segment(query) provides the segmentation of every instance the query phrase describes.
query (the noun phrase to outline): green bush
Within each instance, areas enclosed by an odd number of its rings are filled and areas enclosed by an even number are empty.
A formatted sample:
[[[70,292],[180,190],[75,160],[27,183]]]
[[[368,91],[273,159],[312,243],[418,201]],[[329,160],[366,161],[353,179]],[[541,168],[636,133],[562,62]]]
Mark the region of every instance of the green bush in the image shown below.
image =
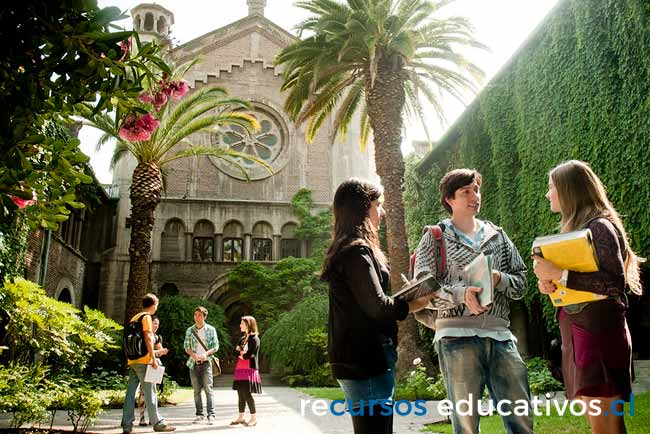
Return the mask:
[[[225,315],[222,307],[206,300],[178,295],[162,297],[156,314],[161,322],[158,332],[163,338],[163,346],[169,349],[169,353],[161,358],[163,364],[169,377],[181,385],[186,386],[190,384],[189,373],[186,363],[188,357],[184,349],[184,341],[186,330],[194,323],[193,314],[196,307],[203,306],[207,308],[209,312],[206,322],[215,327],[218,335],[219,343],[218,355],[223,358],[224,354],[228,356],[233,348],[227,328]]]
[[[426,366],[416,359],[415,368],[398,383],[396,387],[396,396],[402,397],[398,399],[418,400],[416,399],[435,400],[439,400],[446,399],[446,392],[443,380],[441,374],[437,379],[427,374]]]
[[[310,385],[317,386],[334,384],[326,357],[327,334],[328,298],[326,294],[313,294],[299,303],[290,311],[280,316],[276,323],[263,334],[262,341],[262,351],[269,360],[274,371],[287,375],[287,379],[291,385]]]
[[[48,364],[60,368],[80,371],[84,369],[89,359],[97,352],[103,352],[116,347],[111,335],[121,328],[119,324],[105,317],[103,313],[86,307],[83,313],[68,303],[61,302],[47,296],[44,290],[34,283],[21,278],[6,280],[0,290],[0,345],[7,346],[9,350],[2,353],[4,360],[11,360],[24,365],[29,365],[36,354]]]
[[[528,360],[526,364],[528,371],[528,377],[531,394],[536,395],[542,394],[548,392],[553,392],[563,390],[564,388],[563,384],[553,378],[549,369],[549,362],[539,357],[535,357]]]
[[[34,423],[40,423],[48,417],[47,409],[48,405],[43,389],[43,382],[49,371],[41,365],[36,365],[28,367],[12,363],[6,366],[0,365],[0,412],[12,413],[11,428],[17,428],[29,422]]]
[[[290,310],[300,301],[313,292],[324,292],[325,286],[318,276],[319,264],[313,259],[288,257],[269,267],[256,262],[241,262],[229,273],[228,282],[229,288],[240,293],[240,299],[254,314],[259,327],[262,332],[277,321],[280,315]]]

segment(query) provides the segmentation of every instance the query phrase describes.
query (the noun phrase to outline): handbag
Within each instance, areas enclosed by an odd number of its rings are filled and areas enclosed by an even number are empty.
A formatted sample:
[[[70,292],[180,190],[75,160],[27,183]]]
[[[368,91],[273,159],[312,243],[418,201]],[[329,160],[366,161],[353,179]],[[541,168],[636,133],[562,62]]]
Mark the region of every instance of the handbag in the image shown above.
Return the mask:
[[[217,377],[217,376],[221,375],[222,372],[219,359],[217,356],[214,356],[209,358],[211,364],[213,377]],[[195,328],[194,330],[193,328],[192,333],[197,339],[199,343],[204,349],[206,352],[209,351],[207,347],[200,337],[197,335]]]

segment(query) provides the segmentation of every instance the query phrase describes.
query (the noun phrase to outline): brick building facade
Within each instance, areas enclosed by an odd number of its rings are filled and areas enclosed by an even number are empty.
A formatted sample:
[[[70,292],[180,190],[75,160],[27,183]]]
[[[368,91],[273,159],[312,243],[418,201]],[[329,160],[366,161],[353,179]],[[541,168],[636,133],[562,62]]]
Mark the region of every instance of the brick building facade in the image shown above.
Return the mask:
[[[304,126],[299,128],[283,112],[284,96],[280,91],[282,80],[281,71],[272,64],[280,50],[296,40],[294,36],[264,17],[265,0],[247,0],[250,12],[246,17],[171,49],[171,57],[179,63],[199,57],[203,60],[184,77],[192,91],[207,86],[222,86],[233,96],[250,101],[263,129],[251,140],[237,127],[228,128],[219,135],[197,134],[192,139],[196,144],[208,146],[217,144],[257,155],[273,167],[273,175],[259,167],[250,167],[251,182],[247,182],[240,173],[225,164],[210,157],[198,157],[176,161],[170,168],[162,201],[156,210],[152,241],[151,290],[158,292],[174,292],[208,299],[223,305],[229,317],[238,315],[237,295],[228,293],[227,273],[239,260],[253,260],[271,263],[287,256],[305,256],[308,247],[293,236],[298,221],[291,211],[291,199],[302,187],[311,190],[316,204],[325,206],[331,203],[336,185],[350,176],[376,180],[372,146],[362,153],[359,147],[359,133],[354,122],[344,140],[332,140],[331,122],[325,124],[312,144],[306,144]],[[135,161],[124,158],[114,170],[113,188],[118,198],[115,222],[115,246],[103,253],[101,269],[99,307],[114,319],[122,321],[127,286],[129,231],[126,222],[130,213],[129,188]],[[135,28],[143,41],[161,37],[167,39],[174,20],[172,12],[157,4],[142,4],[131,10]]]

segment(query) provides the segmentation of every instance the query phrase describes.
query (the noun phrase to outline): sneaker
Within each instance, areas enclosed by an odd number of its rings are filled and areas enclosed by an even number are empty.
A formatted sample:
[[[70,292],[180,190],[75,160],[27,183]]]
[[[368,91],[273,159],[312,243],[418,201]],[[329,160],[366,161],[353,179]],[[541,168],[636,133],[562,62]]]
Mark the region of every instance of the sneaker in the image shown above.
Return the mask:
[[[192,423],[195,424],[199,424],[204,423],[205,420],[205,416],[201,415],[198,415],[193,421]]]
[[[158,423],[158,424],[154,426],[154,431],[157,432],[171,432],[176,430],[176,427],[162,423]]]
[[[215,416],[213,415],[208,415],[207,418],[207,423],[208,425],[212,425],[214,424]]]

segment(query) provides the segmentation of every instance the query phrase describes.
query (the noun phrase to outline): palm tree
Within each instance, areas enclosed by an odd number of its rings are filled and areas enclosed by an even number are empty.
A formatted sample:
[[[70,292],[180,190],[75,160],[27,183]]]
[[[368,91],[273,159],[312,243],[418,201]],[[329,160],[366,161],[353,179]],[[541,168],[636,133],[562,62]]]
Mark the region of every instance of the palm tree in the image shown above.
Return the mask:
[[[361,145],[364,149],[372,129],[375,151],[376,168],[385,189],[385,206],[387,213],[388,252],[391,263],[391,281],[394,287],[401,284],[400,275],[408,270],[408,248],[404,220],[403,189],[404,167],[401,146],[404,115],[419,119],[427,132],[424,107],[428,103],[440,119],[444,119],[440,94],[447,93],[462,101],[464,90],[477,91],[476,84],[482,77],[481,70],[456,51],[457,47],[486,48],[473,38],[471,25],[466,19],[458,17],[436,19],[434,13],[451,1],[405,0],[349,0],[345,3],[333,0],[304,0],[295,5],[314,14],[297,26],[300,33],[307,32],[309,36],[284,49],[277,57],[276,63],[284,68],[283,90],[288,92],[284,110],[299,124],[307,122],[307,140],[311,141],[326,118],[333,114],[335,134],[344,135],[354,115],[358,113],[360,118]],[[415,324],[411,319],[408,323],[407,339],[402,339],[403,344],[413,348]],[[403,362],[410,360],[412,353],[400,357]]]
[[[154,212],[161,199],[163,188],[163,174],[167,165],[173,161],[184,158],[203,155],[217,157],[240,169],[247,178],[247,172],[239,162],[243,159],[260,164],[270,170],[266,163],[248,154],[217,146],[209,147],[195,145],[189,140],[192,134],[204,131],[217,132],[220,126],[229,125],[237,125],[248,131],[259,129],[259,122],[252,116],[241,110],[250,108],[246,102],[229,96],[223,88],[215,87],[206,87],[196,91],[176,104],[167,103],[158,114],[160,124],[147,141],[128,141],[120,137],[114,120],[105,113],[93,114],[90,108],[86,109],[84,115],[87,124],[104,132],[98,143],[99,148],[111,138],[118,140],[111,163],[113,167],[126,154],[132,155],[138,161],[132,176],[132,184],[130,188],[131,212],[130,221],[131,233],[129,249],[130,263],[127,291],[125,321],[129,320],[140,308],[142,298],[149,286],[149,262],[151,250],[151,234],[154,222]],[[190,65],[182,68],[183,72],[189,70]]]

